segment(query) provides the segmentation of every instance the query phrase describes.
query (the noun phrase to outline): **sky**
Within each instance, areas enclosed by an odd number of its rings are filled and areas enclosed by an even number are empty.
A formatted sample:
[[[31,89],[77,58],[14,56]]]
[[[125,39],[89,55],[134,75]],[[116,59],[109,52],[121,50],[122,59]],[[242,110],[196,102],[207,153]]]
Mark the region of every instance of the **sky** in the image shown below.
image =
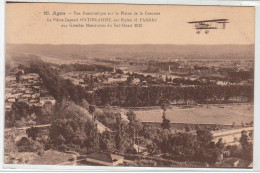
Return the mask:
[[[166,5],[137,5],[115,4],[94,4],[36,3],[10,3],[6,5],[6,42],[17,44],[205,44],[213,45],[220,44],[254,44],[254,15],[255,11],[254,7],[202,6],[188,6]],[[61,27],[62,24],[66,24],[69,26],[69,22],[47,22],[47,18],[53,20],[53,18],[66,19],[79,19],[88,17],[101,18],[121,19],[148,18],[156,18],[157,22],[147,22],[143,23],[143,27],[122,27],[98,28],[78,27]],[[196,34],[196,30],[187,22],[195,20],[201,20],[220,19],[223,18],[230,19],[225,29],[210,30],[208,34]],[[114,15],[115,12],[132,12],[143,13],[147,12],[160,13],[160,15]],[[111,12],[113,15],[101,16],[93,16],[83,15],[82,12]],[[102,24],[99,22],[75,22],[74,24]],[[57,16],[53,15],[53,11],[60,12],[65,12],[66,16]],[[43,11],[49,11],[51,15],[44,15]],[[80,12],[82,15],[73,15],[74,11]],[[115,22],[109,23],[114,24]]]

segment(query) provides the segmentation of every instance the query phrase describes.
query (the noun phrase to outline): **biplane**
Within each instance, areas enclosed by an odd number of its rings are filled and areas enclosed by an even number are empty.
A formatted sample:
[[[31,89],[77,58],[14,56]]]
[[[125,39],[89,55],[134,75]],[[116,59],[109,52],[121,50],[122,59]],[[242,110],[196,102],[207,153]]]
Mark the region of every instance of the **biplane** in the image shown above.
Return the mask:
[[[228,21],[228,19],[214,19],[212,20],[193,21],[187,23],[192,24],[193,24],[193,28],[197,30],[196,33],[199,34],[200,34],[201,30],[205,30],[205,34],[208,34],[210,29],[225,29],[226,25],[226,23],[230,23]]]

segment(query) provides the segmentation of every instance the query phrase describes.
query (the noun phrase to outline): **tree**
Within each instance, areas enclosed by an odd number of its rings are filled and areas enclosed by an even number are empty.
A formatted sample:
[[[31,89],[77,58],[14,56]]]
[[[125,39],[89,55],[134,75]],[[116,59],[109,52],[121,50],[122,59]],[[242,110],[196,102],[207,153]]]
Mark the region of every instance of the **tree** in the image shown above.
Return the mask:
[[[249,138],[246,131],[244,129],[241,133],[240,143],[243,149],[246,150],[248,149],[249,144],[248,139],[249,141]]]
[[[20,81],[20,77],[23,73],[20,69],[16,74],[16,82],[19,83]]]
[[[253,160],[253,147],[252,136],[248,135],[247,132],[248,131],[242,131],[241,134],[240,143],[242,147],[242,154],[243,154],[242,156],[243,158],[248,160],[251,161]]]
[[[142,128],[142,124],[136,119],[136,114],[132,111],[131,110],[127,112],[126,115],[129,121],[128,126],[129,124],[130,136],[134,142],[134,145],[138,139],[137,138],[139,132]]]
[[[95,119],[94,114],[95,110],[95,106],[93,105],[89,105],[89,112],[92,116],[93,119]]]
[[[222,150],[226,147],[225,146],[223,142],[223,139],[221,137],[216,144],[216,148]]]
[[[165,82],[167,82],[165,83],[169,82],[169,79],[167,75],[166,76]]]
[[[136,120],[136,114],[131,110],[127,112],[126,115],[128,119],[130,122]]]
[[[93,89],[94,85],[93,76],[91,73],[90,78],[90,89]]]
[[[185,132],[190,132],[191,130],[190,126],[188,124],[185,128]]]
[[[163,109],[163,118],[166,118],[166,116],[167,104],[166,103],[162,103],[161,106],[162,111]]]
[[[161,126],[164,130],[165,129],[169,130],[170,128],[170,120],[166,119],[166,115],[167,105],[166,103],[162,103],[161,107],[163,110],[162,120],[163,119]]]
[[[116,120],[117,128],[115,137],[115,141],[117,150],[121,153],[125,153],[124,152],[126,149],[127,142],[126,133],[126,129],[127,125],[126,122],[121,119],[121,115],[119,112],[116,116]]]
[[[90,104],[84,99],[82,99],[81,103],[80,101],[80,106],[82,106],[84,108],[89,110],[89,108]]]
[[[108,131],[106,131],[102,133],[99,139],[100,140],[99,144],[100,142],[100,150],[102,150],[108,152],[114,152],[116,150],[115,141],[115,137],[113,133]]]
[[[5,128],[9,128],[14,126],[15,125],[15,121],[16,119],[14,114],[10,111],[5,111]]]
[[[51,102],[49,101],[47,101],[47,103],[46,101],[42,107],[41,111],[43,115],[49,115],[53,114],[53,106]]]
[[[133,80],[133,78],[131,74],[128,78],[127,76],[127,85],[131,85],[131,84]]]
[[[32,127],[28,129],[27,128],[26,132],[28,136],[29,138],[30,136],[33,140],[37,140],[36,139],[39,133],[39,129],[35,127]]]
[[[154,130],[152,129],[152,125],[148,124],[144,124],[141,131],[141,135],[146,139],[152,139],[155,134]]]
[[[165,129],[170,130],[170,120],[166,119],[163,119],[163,121],[161,125],[162,128]]]
[[[24,102],[16,102],[12,104],[12,110],[17,120],[22,119],[20,118],[25,117],[30,114],[30,109],[28,104]]]
[[[99,146],[100,135],[98,131],[97,124],[95,121],[92,125],[92,130],[93,128],[91,135],[92,133],[93,139],[93,149],[95,150],[99,150],[100,147]]]
[[[153,155],[154,154],[160,153],[159,152],[158,144],[157,146],[155,143],[151,143],[146,146],[148,152]]]
[[[221,138],[215,145],[215,142],[213,141],[213,137],[209,130],[202,129],[198,128],[196,131],[197,138],[198,144],[196,150],[197,159],[203,162],[205,162],[211,165],[215,164],[219,159],[221,154],[223,153],[224,145]]]
[[[71,102],[63,101],[60,107],[53,118],[50,129],[49,135],[51,143],[55,149],[64,150],[69,147],[72,150],[84,149],[86,151],[97,151],[99,148],[99,132],[96,125],[92,119],[85,115],[85,113],[80,110],[78,106]]]
[[[208,146],[209,144],[213,139],[213,137],[210,131],[202,129],[197,129],[196,131],[197,139],[200,144],[200,145],[204,146]]]
[[[89,81],[88,75],[86,74],[84,78],[83,77],[84,83],[88,83]]]

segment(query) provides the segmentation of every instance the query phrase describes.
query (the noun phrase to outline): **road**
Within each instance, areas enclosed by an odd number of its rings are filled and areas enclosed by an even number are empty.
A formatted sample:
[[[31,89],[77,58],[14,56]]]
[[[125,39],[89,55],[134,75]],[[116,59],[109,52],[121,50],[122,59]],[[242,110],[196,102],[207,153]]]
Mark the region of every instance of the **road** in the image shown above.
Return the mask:
[[[22,130],[26,130],[33,127],[38,128],[49,127],[52,125],[50,124],[45,124],[41,125],[36,125],[23,127],[17,128],[8,128],[4,130],[5,132],[9,131],[13,129]]]

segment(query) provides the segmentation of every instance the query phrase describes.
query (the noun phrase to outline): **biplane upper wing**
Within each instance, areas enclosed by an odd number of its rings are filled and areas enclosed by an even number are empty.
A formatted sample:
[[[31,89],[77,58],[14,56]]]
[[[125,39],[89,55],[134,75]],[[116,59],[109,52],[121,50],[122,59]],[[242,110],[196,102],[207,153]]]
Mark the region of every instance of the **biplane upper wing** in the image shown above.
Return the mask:
[[[224,23],[229,23],[227,21],[229,20],[227,19],[215,19],[211,20],[205,20],[199,21],[195,21],[187,22],[191,24],[193,23],[197,23],[210,22]]]

